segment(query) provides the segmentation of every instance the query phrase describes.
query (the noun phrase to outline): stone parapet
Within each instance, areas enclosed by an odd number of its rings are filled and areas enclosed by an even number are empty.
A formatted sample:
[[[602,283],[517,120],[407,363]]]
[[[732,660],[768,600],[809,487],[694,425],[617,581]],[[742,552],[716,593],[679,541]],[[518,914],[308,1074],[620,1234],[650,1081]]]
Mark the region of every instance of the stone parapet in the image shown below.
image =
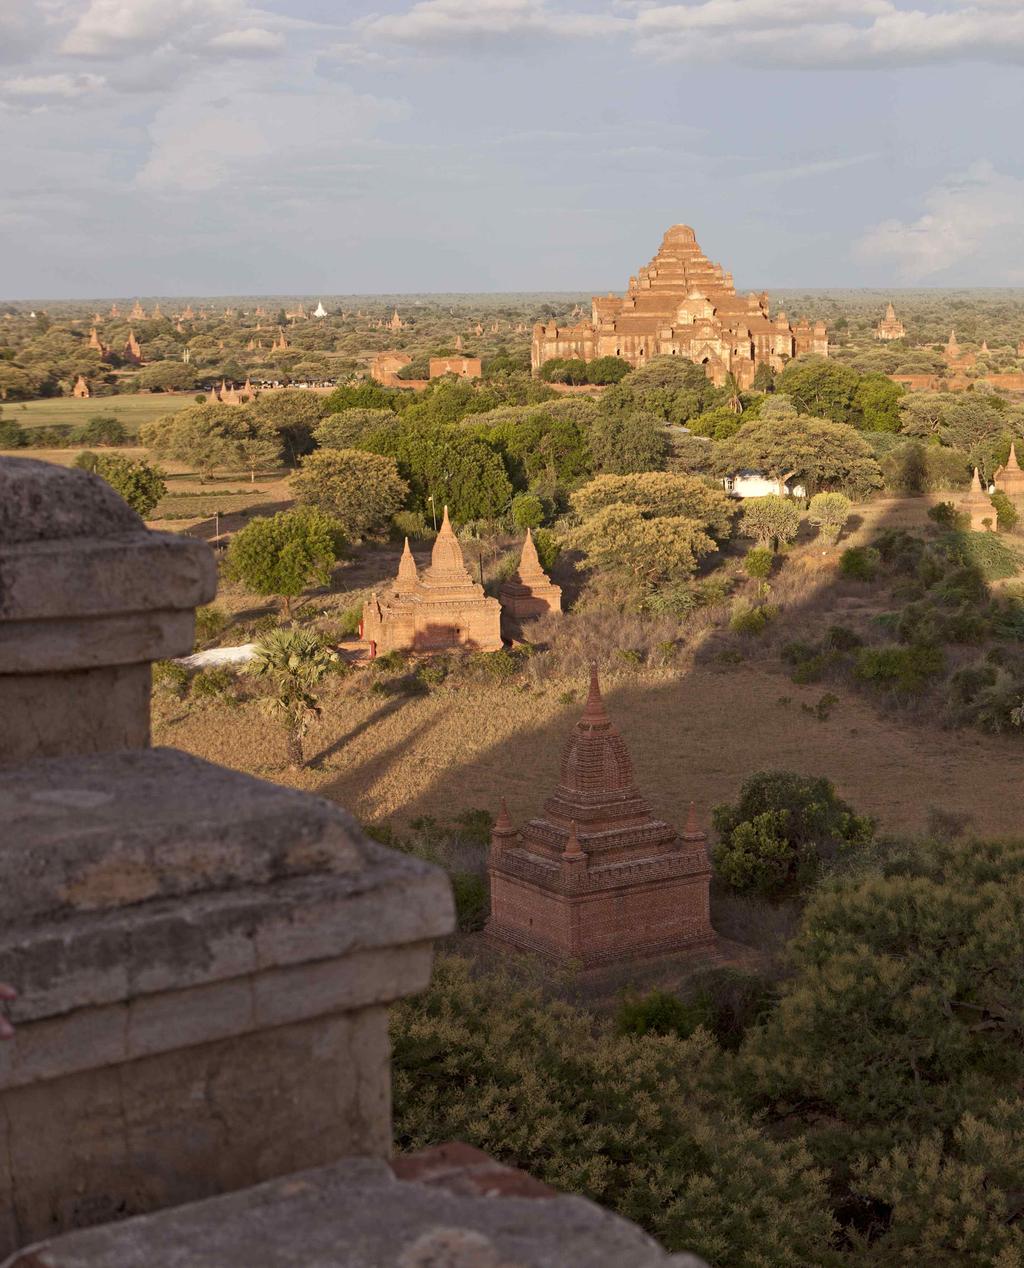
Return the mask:
[[[560,1195],[466,1147],[456,1145],[430,1151],[424,1159],[397,1160],[393,1169],[380,1160],[352,1159],[266,1183],[243,1192],[54,1239],[15,1255],[2,1268],[178,1268],[294,1268],[300,1264],[324,1268],[589,1268],[707,1268],[703,1261],[689,1254],[668,1254],[636,1226],[580,1197]]]
[[[212,599],[216,589],[216,568],[210,548],[193,538],[148,531],[140,519],[104,481],[85,472],[31,459],[0,458],[0,716],[19,721],[0,729],[0,762],[45,756],[145,747],[149,741],[150,662],[191,652],[194,640],[194,608]]]
[[[0,980],[17,982],[16,1037],[0,1049],[0,1243],[3,1252],[56,1231],[185,1202],[349,1155],[388,1156],[391,1140],[386,1004],[427,986],[433,939],[454,925],[450,888],[442,872],[369,842],[346,813],[328,802],[231,772],[169,749],[96,756],[42,760],[0,770],[0,815],[6,829],[0,855]]]

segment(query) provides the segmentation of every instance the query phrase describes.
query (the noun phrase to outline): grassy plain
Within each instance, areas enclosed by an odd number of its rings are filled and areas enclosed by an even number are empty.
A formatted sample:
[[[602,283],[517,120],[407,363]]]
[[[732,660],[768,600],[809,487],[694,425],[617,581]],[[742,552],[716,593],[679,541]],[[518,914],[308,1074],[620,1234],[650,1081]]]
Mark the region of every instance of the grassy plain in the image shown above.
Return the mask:
[[[135,434],[142,425],[195,403],[195,393],[166,394],[162,393],[141,393],[79,399],[68,397],[46,398],[23,402],[7,402],[3,404],[3,416],[26,427],[61,425],[83,426],[91,417],[102,415],[117,418],[130,434]]]

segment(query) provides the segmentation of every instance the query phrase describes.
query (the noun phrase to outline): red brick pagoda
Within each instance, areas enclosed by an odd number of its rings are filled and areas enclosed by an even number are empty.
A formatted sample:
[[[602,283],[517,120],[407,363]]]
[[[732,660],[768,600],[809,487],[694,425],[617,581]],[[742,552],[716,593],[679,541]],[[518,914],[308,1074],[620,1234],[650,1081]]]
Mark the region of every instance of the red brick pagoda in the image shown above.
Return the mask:
[[[709,944],[714,940],[709,913],[710,869],[706,836],[698,827],[693,806],[683,833],[655,817],[636,787],[631,760],[619,732],[606,713],[594,667],[586,707],[563,749],[559,782],[540,817],[530,820],[519,834],[513,826],[504,803],[493,831],[489,863],[491,915],[487,930],[493,940],[563,961],[575,960],[586,967]]]

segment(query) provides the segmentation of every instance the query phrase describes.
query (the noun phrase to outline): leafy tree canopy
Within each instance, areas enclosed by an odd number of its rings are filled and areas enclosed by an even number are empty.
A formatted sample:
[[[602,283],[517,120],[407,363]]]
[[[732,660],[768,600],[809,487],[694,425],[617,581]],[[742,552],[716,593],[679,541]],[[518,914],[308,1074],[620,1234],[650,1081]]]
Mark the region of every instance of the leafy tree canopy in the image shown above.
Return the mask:
[[[385,533],[392,515],[401,508],[409,492],[409,486],[399,475],[394,458],[360,450],[343,448],[319,450],[307,456],[290,481],[297,499],[302,504],[317,507],[335,520],[347,538],[356,541]]]
[[[257,517],[233,536],[227,552],[226,574],[257,594],[280,596],[286,615],[290,616],[292,600],[314,583],[323,585],[329,582],[333,566],[344,548],[344,536],[336,522],[315,507],[302,507],[267,517]]]

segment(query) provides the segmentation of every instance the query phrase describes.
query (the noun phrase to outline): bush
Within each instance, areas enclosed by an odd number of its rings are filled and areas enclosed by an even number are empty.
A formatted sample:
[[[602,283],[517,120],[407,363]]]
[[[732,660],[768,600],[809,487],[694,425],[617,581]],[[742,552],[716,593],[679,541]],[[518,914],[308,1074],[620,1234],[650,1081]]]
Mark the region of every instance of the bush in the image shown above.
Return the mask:
[[[737,633],[749,635],[760,635],[777,615],[778,609],[774,605],[766,604],[761,604],[753,606],[741,605],[734,613],[730,621],[730,628]]]
[[[1019,520],[1019,514],[1007,494],[1003,491],[997,489],[991,496],[990,500],[996,512],[997,525],[1000,530],[1005,532],[1012,531],[1016,526]]]
[[[398,511],[392,518],[392,526],[399,537],[407,537],[414,540],[426,540],[435,536],[434,531],[428,524],[424,515],[421,511]]]
[[[352,541],[380,535],[403,503],[410,487],[399,475],[395,459],[354,449],[321,449],[306,456],[291,481],[298,503],[316,508],[335,520],[343,534]]]
[[[511,511],[513,522],[518,529],[524,530],[528,527],[532,529],[539,527],[544,520],[544,507],[540,498],[532,494],[519,494],[513,498]]]
[[[855,674],[861,680],[892,691],[897,695],[906,696],[919,694],[944,672],[945,658],[940,648],[928,645],[915,645],[910,647],[894,646],[862,649],[857,658]]]
[[[862,546],[846,548],[840,557],[839,568],[840,573],[844,578],[867,582],[873,581],[877,574],[881,560],[880,551],[873,547]]]
[[[736,806],[720,805],[714,809],[713,821],[720,838],[714,852],[715,867],[723,880],[735,890],[773,896],[807,884],[817,876],[821,863],[869,842],[874,834],[873,820],[855,814],[851,807],[838,797],[832,784],[825,778],[805,777],[789,772],[762,772],[745,781]]]
[[[962,528],[967,520],[967,516],[958,512],[954,504],[950,502],[944,501],[931,506],[927,512],[928,518],[941,527],[948,530],[954,530]]]
[[[486,877],[476,873],[458,871],[450,875],[454,898],[459,932],[464,933],[476,932],[483,929],[489,915],[489,887]]]
[[[773,569],[775,557],[773,552],[765,547],[754,547],[747,551],[744,561],[744,569],[751,578],[764,581],[770,577]]]
[[[21,448],[28,444],[28,439],[18,424],[11,420],[0,420],[0,449],[10,449]]]
[[[185,667],[170,660],[162,660],[152,663],[152,683],[155,690],[162,690],[181,698],[187,693],[190,682],[190,673]]]
[[[224,629],[227,623],[227,618],[222,610],[214,606],[205,606],[197,609],[195,613],[195,636],[197,642],[205,642],[214,638]]]
[[[211,668],[199,671],[191,680],[191,694],[195,699],[222,700],[232,695],[235,682],[234,676],[226,669]]]
[[[131,460],[120,456],[102,455],[97,456],[91,470],[106,481],[136,513],[144,518],[154,509],[166,490],[162,472],[141,460]]]
[[[850,500],[843,494],[836,492],[822,492],[814,495],[811,499],[809,507],[809,521],[819,527],[822,540],[831,546],[837,541],[849,517],[851,506]]]
[[[641,1036],[650,1034],[663,1035],[673,1034],[683,1038],[690,1036],[702,1020],[697,1010],[685,1004],[677,995],[661,990],[654,990],[643,996],[626,996],[615,1012],[615,1029],[617,1034]]]
[[[792,541],[798,532],[801,517],[799,508],[792,498],[771,494],[763,497],[749,498],[744,502],[741,514],[740,531],[746,536],[755,538],[761,547],[770,548]]]

